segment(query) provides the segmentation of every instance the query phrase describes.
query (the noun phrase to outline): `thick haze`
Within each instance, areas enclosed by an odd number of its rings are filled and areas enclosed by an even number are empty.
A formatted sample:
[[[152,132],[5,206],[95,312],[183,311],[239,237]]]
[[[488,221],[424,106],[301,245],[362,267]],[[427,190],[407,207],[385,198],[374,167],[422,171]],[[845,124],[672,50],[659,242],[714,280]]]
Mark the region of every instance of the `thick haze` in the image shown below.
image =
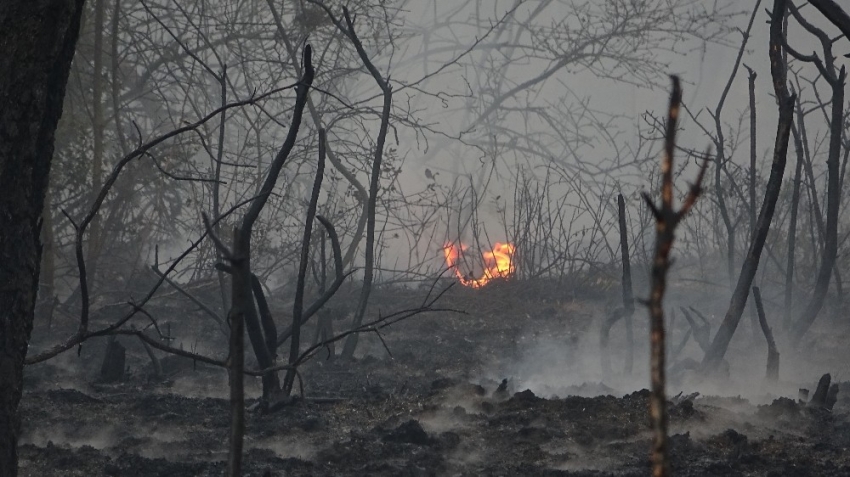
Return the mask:
[[[615,289],[620,278],[616,194],[624,194],[637,295],[643,296],[654,231],[640,192],[657,190],[659,155],[671,73],[683,79],[686,112],[682,114],[677,189],[684,192],[698,155],[716,147],[713,115],[729,79],[754,7],[758,5],[750,38],[722,109],[724,166],[719,186],[710,172],[703,197],[678,231],[673,273],[685,283],[707,283],[709,313],[722,313],[748,243],[749,121],[747,65],[755,71],[757,125],[756,204],[760,204],[771,160],[776,117],[767,52],[766,3],[685,1],[469,1],[461,2],[350,2],[354,25],[368,56],[393,87],[393,106],[380,180],[376,218],[376,282],[426,283],[446,268],[442,252],[444,243],[461,240],[471,246],[462,273],[481,273],[481,251],[508,240],[516,245],[516,270],[520,278],[577,278]],[[251,266],[269,290],[291,292],[309,193],[316,169],[318,125],[327,128],[329,156],[318,210],[338,229],[347,270],[364,264],[364,207],[379,126],[381,92],[348,40],[316,2],[209,2],[123,3],[104,40],[110,49],[104,60],[104,163],[110,166],[139,140],[147,140],[208,115],[223,104],[284,88],[251,106],[236,108],[152,150],[149,157],[128,164],[104,204],[103,285],[149,279],[147,267],[156,257],[163,268],[200,235],[202,212],[213,216],[236,210],[220,227],[227,232],[256,192],[292,121],[293,85],[301,73],[303,44],[313,45],[316,78],[295,147],[256,226]],[[57,250],[56,290],[63,301],[78,287],[71,227],[59,210],[80,218],[91,202],[79,185],[95,186],[83,158],[92,154],[91,88],[94,44],[90,22],[83,30],[58,139],[51,184],[52,230]],[[789,78],[803,101],[815,186],[825,191],[825,121],[815,100],[829,101],[829,91],[813,65],[792,60]],[[785,174],[786,184],[758,279],[771,306],[779,306],[789,220],[787,202],[796,156],[791,149]],[[797,297],[806,296],[816,273],[819,249],[811,210],[801,209],[796,276]],[[216,252],[206,240],[175,268],[174,279],[181,283],[215,279]],[[794,21],[789,21],[789,42],[800,52],[819,51],[820,44]],[[732,255],[727,253],[727,230],[718,212],[719,197],[724,197],[736,238]],[[803,16],[835,37],[838,31],[811,7],[802,7]],[[123,299],[120,287],[94,286],[104,304]],[[842,41],[833,44],[839,65],[844,62]],[[332,4],[329,11],[342,22],[340,5]],[[313,260],[317,260],[318,237],[314,235]]]

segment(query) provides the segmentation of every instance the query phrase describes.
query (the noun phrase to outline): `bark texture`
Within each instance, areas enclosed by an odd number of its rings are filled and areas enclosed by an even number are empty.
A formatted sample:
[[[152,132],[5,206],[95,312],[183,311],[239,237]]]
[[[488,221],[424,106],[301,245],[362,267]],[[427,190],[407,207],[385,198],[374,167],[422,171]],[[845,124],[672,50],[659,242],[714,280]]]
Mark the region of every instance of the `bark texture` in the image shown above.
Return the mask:
[[[41,218],[54,144],[54,133],[61,114],[66,85],[79,31],[83,0],[4,0],[0,6],[0,128],[0,252],[0,381],[0,476],[11,477],[17,476],[17,445],[20,423],[18,411],[22,388],[23,367],[32,328],[41,254],[40,234]]]

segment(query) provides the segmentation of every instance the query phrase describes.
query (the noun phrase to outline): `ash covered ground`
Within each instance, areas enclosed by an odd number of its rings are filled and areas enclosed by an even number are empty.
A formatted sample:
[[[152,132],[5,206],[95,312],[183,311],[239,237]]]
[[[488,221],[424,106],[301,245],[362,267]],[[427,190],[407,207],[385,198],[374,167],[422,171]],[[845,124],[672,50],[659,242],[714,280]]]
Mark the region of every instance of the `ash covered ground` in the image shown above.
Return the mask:
[[[494,283],[477,290],[455,286],[441,299],[440,306],[464,311],[418,315],[384,330],[383,339],[363,335],[357,361],[348,364],[316,357],[302,368],[305,398],[272,414],[247,414],[244,476],[643,476],[649,473],[648,369],[646,312],[639,307],[634,318],[636,340],[632,374],[625,374],[625,335],[621,324],[615,325],[608,350],[612,374],[602,374],[598,329],[617,300],[617,292],[590,286],[519,282]],[[121,337],[128,349],[126,381],[106,384],[98,381],[105,340],[88,341],[81,350],[27,369],[22,411],[21,476],[219,476],[225,472],[230,418],[226,371],[181,358],[160,356],[164,376],[154,377],[148,356],[137,342]],[[729,355],[728,375],[707,378],[687,369],[687,361],[702,356],[693,340],[672,360],[669,388],[671,466],[675,476],[850,476],[850,384],[845,383],[848,328],[834,324],[814,331],[798,351],[783,349],[779,383],[764,381],[765,341],[742,324]],[[213,327],[172,303],[158,311],[180,317],[169,321],[172,333],[184,347],[213,355],[225,338]],[[800,386],[812,390],[823,372],[831,372],[839,387],[838,400],[831,412],[806,406],[797,399]],[[421,302],[425,290],[377,289],[372,303],[373,313],[394,311]],[[687,289],[674,293],[682,303],[702,306],[716,330],[720,318],[709,313],[711,303],[685,299]],[[681,318],[672,324],[669,342],[678,343],[689,325]],[[260,394],[260,381],[248,378],[245,392],[255,400]],[[334,325],[344,330],[344,319]]]

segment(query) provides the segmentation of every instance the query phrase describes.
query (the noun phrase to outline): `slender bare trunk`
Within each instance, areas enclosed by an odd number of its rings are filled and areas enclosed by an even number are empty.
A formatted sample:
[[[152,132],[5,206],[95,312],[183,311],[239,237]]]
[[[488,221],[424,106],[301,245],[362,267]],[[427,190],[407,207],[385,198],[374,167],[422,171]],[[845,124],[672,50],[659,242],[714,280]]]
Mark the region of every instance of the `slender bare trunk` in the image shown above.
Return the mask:
[[[222,164],[223,160],[226,118],[226,111],[222,109],[220,117],[217,155],[214,161],[214,181],[212,185],[213,214],[214,218],[218,218],[221,212],[220,207],[220,195],[221,173]],[[226,283],[226,278],[223,271],[217,269],[217,275],[222,306],[222,310],[228,310],[230,306]],[[220,99],[222,107],[227,103],[227,74],[226,65],[223,65],[219,79],[220,83]],[[222,257],[220,250],[216,249],[216,259],[220,262]],[[216,233],[220,232],[217,224],[216,227]]]
[[[371,291],[375,262],[374,250],[375,244],[376,211],[384,147],[388,131],[392,101],[392,89],[388,79],[384,78],[371,61],[361,43],[355,31],[353,21],[350,16],[347,9],[343,7],[345,24],[338,20],[334,20],[335,24],[350,40],[355,46],[361,61],[379,86],[383,95],[383,103],[380,126],[375,148],[370,179],[370,183],[366,230],[366,242],[364,275],[360,298],[353,318],[352,329],[358,328],[362,324]],[[358,342],[358,334],[354,333],[349,336],[344,345],[342,355],[343,359],[352,359]]]
[[[289,365],[296,365],[300,352],[301,322],[304,308],[303,303],[309,257],[309,252],[313,222],[315,218],[324,172],[326,151],[325,146],[326,140],[325,129],[319,129],[319,155],[316,174],[304,226],[295,297],[293,307],[292,330],[290,346]],[[295,369],[289,369],[286,374],[283,387],[284,396],[288,396],[291,392],[295,376]]]
[[[247,311],[244,305],[252,302],[251,287],[246,278],[250,276],[250,251],[242,248],[250,243],[242,234],[239,228],[235,228],[233,235],[233,256],[238,259],[232,261],[233,272],[232,289],[233,306],[228,315],[230,330],[229,347],[230,353],[229,372],[230,404],[231,422],[229,444],[228,477],[241,477],[242,454],[245,425],[244,384],[244,324]]]
[[[92,82],[92,115],[93,151],[91,172],[92,190],[96,193],[103,187],[103,148],[104,130],[103,107],[103,58],[104,0],[95,0],[94,29],[94,66]],[[97,278],[99,259],[103,234],[100,214],[96,214],[92,221],[89,231],[89,238],[87,255],[88,261],[88,280],[93,284]]]
[[[830,128],[830,139],[829,152],[827,160],[828,177],[827,192],[827,209],[823,252],[821,256],[821,262],[813,294],[807,306],[795,326],[794,336],[795,342],[799,342],[815,320],[823,305],[827,294],[837,255],[838,241],[837,233],[841,191],[839,181],[839,166],[841,130],[843,126],[844,88],[845,73],[842,67],[838,80],[839,84],[833,88],[832,113]]]
[[[757,148],[756,138],[757,136],[757,123],[755,93],[755,82],[757,75],[755,71],[745,65],[748,71],[748,86],[749,98],[750,120],[750,159],[749,182],[749,232],[751,241],[755,231],[757,217],[756,190],[756,170]]]
[[[631,271],[626,219],[624,198],[622,194],[618,194],[618,213],[620,236],[621,241],[620,243],[622,263],[622,290],[624,311],[624,323],[626,328],[627,350],[624,372],[628,375],[632,374],[633,367],[633,355],[634,345],[632,320],[634,312],[634,301],[631,276]]]
[[[766,340],[768,348],[768,354],[766,374],[766,379],[770,382],[777,382],[779,371],[779,355],[771,328],[768,325],[761,297],[760,289],[754,286],[752,290],[757,311],[760,325]]]
[[[789,9],[797,21],[809,32],[819,39],[822,45],[823,53],[822,63],[819,63],[819,70],[832,89],[831,114],[829,119],[830,133],[827,161],[827,205],[825,227],[823,231],[823,251],[812,297],[794,327],[793,339],[796,346],[815,320],[823,306],[828,290],[837,256],[838,242],[838,224],[841,195],[840,170],[841,152],[841,142],[844,125],[844,107],[846,70],[842,65],[836,76],[835,58],[832,52],[833,41],[826,33],[807,22],[800,14],[794,6],[790,4]],[[800,58],[799,54],[789,49],[790,55]]]
[[[653,477],[666,477],[669,473],[669,458],[667,446],[667,423],[665,362],[666,358],[666,341],[664,321],[663,300],[666,289],[667,275],[670,264],[670,256],[675,236],[675,229],[692,207],[701,191],[701,185],[708,163],[707,159],[701,166],[697,177],[678,211],[673,208],[673,156],[675,149],[675,137],[681,102],[681,91],[678,77],[674,77],[668,117],[666,128],[664,153],[661,165],[661,203],[657,207],[647,193],[644,197],[655,219],[656,231],[655,250],[651,274],[650,298],[648,303],[650,318],[651,393],[649,401],[652,436],[651,460]]]
[[[785,287],[784,298],[784,305],[783,328],[787,330],[791,326],[791,322],[793,302],[793,282],[795,263],[796,235],[798,210],[799,206],[802,168],[804,160],[801,139],[796,127],[792,124],[792,132],[794,139],[796,154],[796,162],[790,213],[788,235],[787,243],[788,243]]]

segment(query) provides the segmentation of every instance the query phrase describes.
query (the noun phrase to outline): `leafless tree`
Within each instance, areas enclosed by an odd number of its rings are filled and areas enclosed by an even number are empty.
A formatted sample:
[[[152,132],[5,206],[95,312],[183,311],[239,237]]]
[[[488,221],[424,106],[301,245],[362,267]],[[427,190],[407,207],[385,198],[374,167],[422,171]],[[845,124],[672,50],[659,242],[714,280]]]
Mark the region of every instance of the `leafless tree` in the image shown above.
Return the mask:
[[[721,362],[742,315],[761,257],[773,217],[785,169],[787,150],[793,116],[794,96],[787,92],[787,68],[782,55],[785,34],[783,24],[786,6],[785,0],[775,0],[770,16],[770,45],[769,50],[774,91],[777,98],[779,109],[772,167],[759,216],[755,233],[746,256],[727,312],[702,362],[704,369],[711,371],[715,370]]]
[[[828,35],[805,19],[794,5],[790,4],[789,9],[795,20],[808,32],[813,35],[821,42],[823,59],[816,54],[804,55],[786,44],[785,47],[790,55],[800,61],[815,63],[821,75],[831,88],[832,94],[830,105],[831,112],[828,120],[829,130],[829,145],[827,157],[828,180],[827,189],[827,206],[824,233],[824,246],[816,282],[811,299],[800,317],[794,325],[795,340],[798,342],[808,330],[822,308],[833,272],[838,248],[838,224],[841,192],[840,160],[844,122],[844,91],[846,76],[845,67],[837,67],[832,49],[833,41]]]
[[[661,163],[661,203],[657,206],[648,194],[644,195],[645,200],[652,212],[656,222],[656,238],[655,253],[652,267],[650,296],[648,302],[650,316],[651,376],[650,414],[652,427],[653,441],[651,455],[653,477],[663,477],[669,474],[669,458],[667,450],[667,425],[665,363],[666,351],[663,300],[667,285],[667,275],[670,263],[670,256],[677,226],[692,208],[700,193],[702,181],[708,162],[706,159],[700,167],[698,174],[680,208],[676,210],[673,205],[673,160],[681,101],[681,89],[678,78],[674,76],[666,131],[664,153]]]

